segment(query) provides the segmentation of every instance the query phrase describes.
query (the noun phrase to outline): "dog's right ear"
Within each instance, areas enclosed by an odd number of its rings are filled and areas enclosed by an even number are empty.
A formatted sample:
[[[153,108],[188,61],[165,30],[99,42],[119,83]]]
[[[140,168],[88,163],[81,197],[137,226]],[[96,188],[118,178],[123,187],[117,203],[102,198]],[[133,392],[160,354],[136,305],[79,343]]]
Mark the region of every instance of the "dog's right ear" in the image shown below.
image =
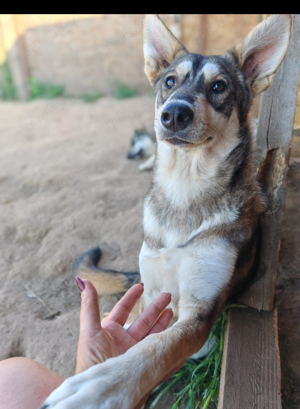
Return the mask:
[[[185,47],[181,44],[158,16],[159,15],[146,15],[144,19],[144,46],[145,68],[144,70],[151,84],[154,85],[156,79],[162,76],[167,67],[169,67],[176,58],[187,53]]]

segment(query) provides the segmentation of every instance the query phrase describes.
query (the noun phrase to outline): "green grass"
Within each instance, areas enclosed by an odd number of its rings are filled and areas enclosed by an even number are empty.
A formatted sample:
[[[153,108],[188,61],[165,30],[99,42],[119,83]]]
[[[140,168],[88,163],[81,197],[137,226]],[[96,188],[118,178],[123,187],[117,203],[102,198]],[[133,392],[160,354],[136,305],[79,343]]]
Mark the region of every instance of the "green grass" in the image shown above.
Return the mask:
[[[3,100],[12,100],[16,99],[16,89],[14,85],[9,65],[8,61],[6,60],[0,67],[0,99]]]
[[[31,97],[31,99],[42,98],[50,99],[61,96],[65,96],[64,87],[60,85],[55,85],[47,83],[41,83],[36,80],[37,79],[31,78],[29,80],[29,85]]]
[[[227,319],[227,312],[228,308],[237,307],[247,308],[245,306],[231,303],[227,305],[216,321],[211,331],[209,338],[215,340],[215,343],[208,353],[204,358],[197,360],[188,359],[185,363],[170,379],[164,382],[154,389],[153,393],[160,391],[149,408],[153,409],[161,398],[168,392],[175,395],[176,402],[173,404],[172,409],[177,409],[181,403],[185,405],[185,409],[194,409],[199,408],[199,401],[201,409],[217,408],[220,383],[221,365],[223,352],[225,331]]]
[[[134,88],[126,85],[126,84],[123,83],[118,81],[115,86],[115,91],[114,89],[113,96],[117,99],[123,99],[132,97],[136,95],[137,95],[138,91]]]
[[[97,90],[90,94],[84,94],[83,93],[82,98],[84,101],[89,103],[94,102],[103,96],[103,93],[99,90]]]

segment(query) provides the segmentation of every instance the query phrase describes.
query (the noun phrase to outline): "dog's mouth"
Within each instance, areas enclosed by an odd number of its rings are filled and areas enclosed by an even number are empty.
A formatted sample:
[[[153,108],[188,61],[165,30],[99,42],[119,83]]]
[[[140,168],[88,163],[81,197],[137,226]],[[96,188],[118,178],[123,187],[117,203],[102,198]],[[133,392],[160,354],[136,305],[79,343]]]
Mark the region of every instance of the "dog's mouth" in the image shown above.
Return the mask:
[[[196,147],[205,144],[213,139],[211,136],[210,136],[201,141],[196,142],[198,143],[193,142],[183,139],[177,137],[173,137],[164,139],[161,140],[169,144],[174,146],[187,147]]]
[[[177,137],[170,137],[172,138],[163,139],[163,141],[171,144],[172,145],[178,146],[180,145],[182,146],[193,145],[193,143],[189,141],[181,139]]]

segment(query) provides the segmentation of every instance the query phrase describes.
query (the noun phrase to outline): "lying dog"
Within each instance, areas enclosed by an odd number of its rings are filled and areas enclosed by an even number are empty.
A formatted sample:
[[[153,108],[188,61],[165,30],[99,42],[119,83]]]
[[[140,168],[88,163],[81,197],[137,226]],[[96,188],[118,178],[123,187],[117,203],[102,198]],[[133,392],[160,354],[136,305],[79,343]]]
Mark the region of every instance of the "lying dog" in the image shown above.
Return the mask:
[[[131,146],[128,152],[127,157],[129,159],[135,159],[148,158],[146,161],[139,165],[139,170],[143,171],[144,170],[152,170],[155,158],[155,145],[156,145],[154,129],[148,132],[145,127],[140,129],[136,129],[132,138],[131,142]]]
[[[156,93],[155,126],[157,145],[152,186],[145,200],[144,213],[144,240],[139,259],[141,276],[145,284],[144,302],[147,306],[161,291],[172,292],[172,309],[179,320],[164,332],[149,336],[123,355],[109,360],[65,381],[46,401],[45,407],[64,409],[70,406],[91,409],[133,408],[164,377],[205,344],[213,324],[222,309],[228,297],[244,286],[251,277],[255,261],[255,253],[260,215],[265,208],[265,198],[257,181],[249,114],[253,98],[269,87],[277,69],[285,57],[290,39],[291,15],[272,15],[261,23],[240,43],[221,56],[206,56],[189,53],[157,16],[149,15],[144,20],[144,41],[145,71]],[[126,277],[115,276],[115,285],[126,282]],[[85,278],[91,277],[94,283],[96,274],[89,276],[87,271]],[[105,278],[102,272],[98,277],[99,283]]]

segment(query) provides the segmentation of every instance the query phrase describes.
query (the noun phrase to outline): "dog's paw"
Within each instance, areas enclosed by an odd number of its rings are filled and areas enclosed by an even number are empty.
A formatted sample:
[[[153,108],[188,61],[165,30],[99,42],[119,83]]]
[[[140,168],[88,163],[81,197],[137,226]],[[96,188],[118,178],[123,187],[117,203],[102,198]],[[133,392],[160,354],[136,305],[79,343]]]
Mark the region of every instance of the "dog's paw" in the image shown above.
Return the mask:
[[[149,169],[147,165],[147,162],[144,162],[138,166],[138,169],[141,171],[148,170]]]
[[[140,171],[150,170],[153,169],[155,159],[155,155],[151,155],[153,156],[150,156],[148,160],[139,165],[139,167],[138,167]]]
[[[109,360],[104,363],[96,365],[87,370],[82,373],[69,378],[62,383],[57,389],[55,389],[40,408],[41,409],[122,409],[129,409],[133,406],[130,400],[132,396],[132,392],[130,384],[126,385],[126,377],[120,375],[118,369],[119,365]],[[118,358],[113,358],[113,360],[118,360]]]
[[[40,408],[41,409],[81,409],[95,409],[99,407],[95,405],[90,401],[89,395],[86,391],[89,390],[90,386],[88,381],[82,381],[79,379],[80,375],[78,375],[67,379],[56,389],[53,391]]]

